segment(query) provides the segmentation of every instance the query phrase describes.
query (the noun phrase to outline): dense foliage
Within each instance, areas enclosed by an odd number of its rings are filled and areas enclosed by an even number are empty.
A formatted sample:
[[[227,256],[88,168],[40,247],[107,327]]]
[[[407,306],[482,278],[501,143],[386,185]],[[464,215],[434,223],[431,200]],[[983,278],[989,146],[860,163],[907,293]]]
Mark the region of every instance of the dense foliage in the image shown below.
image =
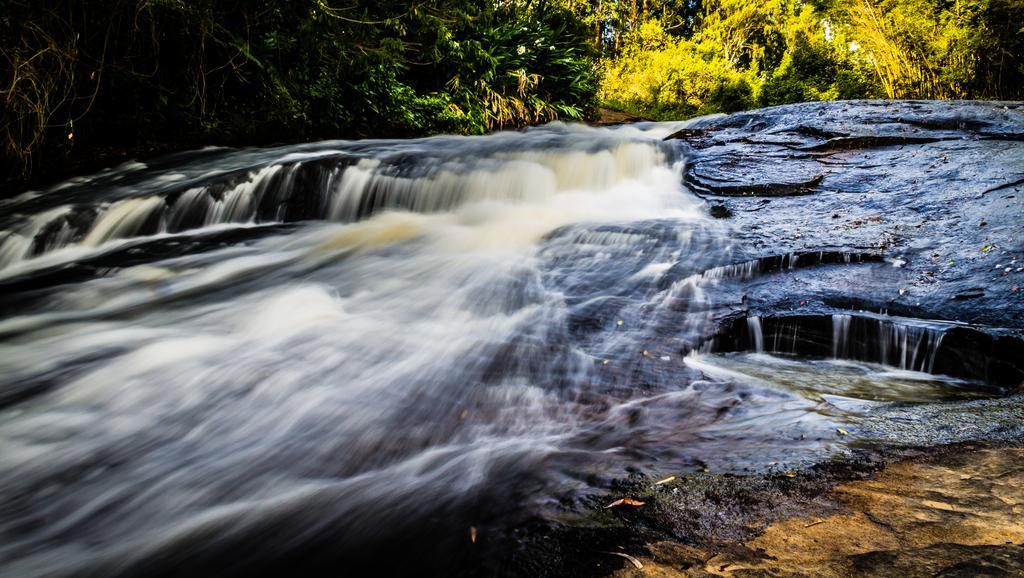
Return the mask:
[[[1024,99],[1024,0],[726,0],[698,0],[682,3],[675,0],[605,0],[593,3],[593,33],[605,56],[604,98],[610,106],[648,117],[671,118],[804,101],[881,97],[939,99]]]
[[[482,3],[470,0],[83,0],[52,3],[29,0],[0,0],[0,98],[4,105],[0,125],[6,171],[28,173],[44,151],[49,163],[77,149],[109,145],[129,147],[148,142],[174,140],[182,145],[253,143],[320,138],[409,136],[438,132],[475,133],[555,119],[582,119],[596,113],[597,77],[590,31],[559,4]]]
[[[808,100],[864,98],[1024,98],[1024,0],[427,0],[69,0],[62,2],[0,0],[0,136],[3,140],[0,168],[6,176],[28,174],[44,157],[50,167],[75,153],[112,145],[130,151],[153,141],[179,147],[203,144],[253,144],[321,138],[410,136],[439,132],[472,134],[557,119],[581,120],[595,115],[599,94],[610,107],[653,118],[674,118]]]

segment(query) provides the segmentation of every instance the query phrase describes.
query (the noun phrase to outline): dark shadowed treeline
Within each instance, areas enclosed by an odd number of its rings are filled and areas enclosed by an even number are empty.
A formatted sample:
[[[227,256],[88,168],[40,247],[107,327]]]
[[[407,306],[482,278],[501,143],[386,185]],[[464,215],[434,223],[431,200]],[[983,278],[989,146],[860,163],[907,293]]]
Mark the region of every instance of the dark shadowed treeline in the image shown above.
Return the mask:
[[[252,145],[323,138],[398,137],[445,132],[472,134],[558,119],[581,120],[595,115],[598,97],[610,107],[644,117],[670,119],[801,101],[863,98],[1024,99],[1024,0],[401,0],[69,0],[62,2],[0,0],[0,168],[5,181],[52,177],[69,162],[113,148],[112,157],[207,144]]]
[[[597,84],[590,31],[560,5],[543,3],[490,3],[471,0],[73,0],[52,3],[35,0],[0,0],[0,99],[4,103],[0,126],[5,174],[26,176],[35,168],[103,146],[138,147],[152,142],[181,144],[253,144],[321,138],[412,136],[440,132],[475,133],[557,119],[582,119],[595,113]]]

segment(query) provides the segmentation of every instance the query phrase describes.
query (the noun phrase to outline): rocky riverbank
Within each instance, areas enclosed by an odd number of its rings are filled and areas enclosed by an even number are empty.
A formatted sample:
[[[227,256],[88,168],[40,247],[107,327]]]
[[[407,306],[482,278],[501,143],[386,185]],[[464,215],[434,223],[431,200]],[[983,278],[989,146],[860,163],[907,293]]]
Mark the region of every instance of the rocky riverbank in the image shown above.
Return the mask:
[[[1006,576],[1024,573],[1024,528],[1020,517],[1024,494],[1021,446],[1024,429],[1024,226],[1024,106],[1020,103],[938,102],[848,102],[799,104],[708,119],[671,136],[687,159],[684,181],[732,231],[732,263],[717,268],[719,281],[708,288],[713,320],[702,340],[683,346],[683,351],[737,352],[754,351],[796,358],[840,357],[965,378],[998,387],[982,399],[912,403],[864,403],[826,396],[825,406],[842,407],[856,416],[838,435],[852,450],[848,455],[804,468],[784,464],[766,473],[740,475],[688,470],[669,477],[636,475],[591,502],[592,518],[570,522],[529,543],[557,563],[551,575],[694,576]],[[607,509],[617,499],[634,500]]]
[[[942,449],[924,457],[896,462],[866,478],[841,484],[811,502],[802,515],[779,519],[748,539],[693,545],[664,540],[650,545],[617,576],[806,576],[829,577],[862,576],[950,577],[955,576],[1008,576],[1024,574],[1024,524],[1020,523],[1024,501],[1024,450],[1017,448],[990,448],[968,445]],[[800,495],[782,498],[792,502]]]

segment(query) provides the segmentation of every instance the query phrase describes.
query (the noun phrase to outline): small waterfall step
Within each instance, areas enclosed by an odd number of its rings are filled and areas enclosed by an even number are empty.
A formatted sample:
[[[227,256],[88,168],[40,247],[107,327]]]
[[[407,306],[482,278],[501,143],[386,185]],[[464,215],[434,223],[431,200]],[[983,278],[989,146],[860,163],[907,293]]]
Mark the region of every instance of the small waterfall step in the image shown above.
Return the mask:
[[[862,312],[854,313],[838,312],[830,315],[813,315],[745,316],[736,320],[717,335],[710,349],[715,352],[747,351],[795,355],[817,358],[847,359],[881,364],[903,370],[946,375],[982,381],[1005,388],[1024,387],[1024,340],[1001,330],[943,321],[898,317]]]

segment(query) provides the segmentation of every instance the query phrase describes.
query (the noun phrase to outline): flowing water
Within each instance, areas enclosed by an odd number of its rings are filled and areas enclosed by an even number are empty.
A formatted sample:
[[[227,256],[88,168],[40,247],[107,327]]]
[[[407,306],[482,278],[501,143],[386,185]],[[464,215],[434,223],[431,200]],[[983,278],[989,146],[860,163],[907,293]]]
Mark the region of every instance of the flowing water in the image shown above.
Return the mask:
[[[1000,390],[975,381],[897,368],[886,365],[842,359],[820,360],[795,358],[783,355],[769,355],[761,353],[741,353],[737,354],[703,355],[696,354],[687,358],[688,363],[708,375],[734,379],[744,382],[761,382],[767,387],[796,393],[806,398],[841,402],[851,400],[886,402],[938,402],[956,399],[982,398],[1001,394]],[[848,403],[847,408],[857,404]]]
[[[695,467],[737,471],[818,458],[840,448],[831,431],[849,417],[832,399],[837,396],[878,401],[955,397],[959,384],[911,372],[921,364],[905,360],[902,374],[878,366],[805,364],[766,355],[684,355],[704,342],[713,305],[706,290],[723,278],[753,275],[751,264],[732,265],[728,230],[707,215],[704,204],[681,187],[682,159],[660,139],[679,126],[653,124],[602,130],[558,125],[489,137],[321,143],[272,149],[198,151],[146,165],[135,163],[3,202],[0,231],[0,571],[11,576],[184,574],[211,571],[245,575],[288,559],[335,560],[417,542],[424,551],[445,552],[445,544],[469,542],[468,528],[500,528],[534,516],[561,516],[578,508],[578,498],[631,471],[672,472]],[[758,352],[766,348],[757,317],[748,322]],[[932,340],[932,336],[893,330],[891,340]],[[843,351],[842,317],[836,319],[835,357]]]

